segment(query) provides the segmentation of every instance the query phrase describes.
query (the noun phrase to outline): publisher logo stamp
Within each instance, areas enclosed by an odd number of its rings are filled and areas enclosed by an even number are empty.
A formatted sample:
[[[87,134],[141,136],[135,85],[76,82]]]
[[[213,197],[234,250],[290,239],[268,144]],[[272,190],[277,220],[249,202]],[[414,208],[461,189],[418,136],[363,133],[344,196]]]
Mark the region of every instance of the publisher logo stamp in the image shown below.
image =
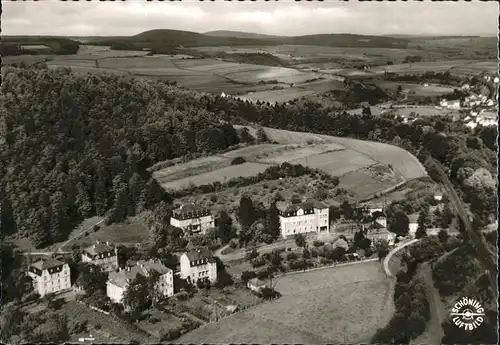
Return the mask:
[[[484,309],[480,303],[476,300],[468,297],[463,297],[462,299],[458,300],[452,309],[451,315],[453,319],[453,323],[458,327],[467,330],[471,331],[479,327],[484,321],[483,317],[484,315]]]

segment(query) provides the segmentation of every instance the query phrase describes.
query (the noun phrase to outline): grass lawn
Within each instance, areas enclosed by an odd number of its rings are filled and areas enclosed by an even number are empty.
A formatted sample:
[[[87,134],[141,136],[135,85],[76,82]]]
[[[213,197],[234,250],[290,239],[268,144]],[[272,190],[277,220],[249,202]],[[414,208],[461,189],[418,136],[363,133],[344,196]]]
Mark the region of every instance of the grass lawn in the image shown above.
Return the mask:
[[[386,324],[392,315],[392,304],[388,302],[392,297],[390,286],[378,262],[360,264],[292,275],[279,278],[276,287],[284,296],[280,299],[272,302],[268,302],[200,328],[181,337],[177,343],[275,343],[339,343],[344,342],[355,343],[368,342],[376,330]]]
[[[104,225],[96,232],[89,231],[89,236],[84,236],[71,242],[68,247],[71,248],[72,245],[76,244],[80,246],[85,246],[90,245],[97,240],[102,241],[109,241],[116,244],[130,244],[141,243],[149,240],[150,236],[149,230],[138,217],[133,217],[128,219],[123,223],[117,223],[105,226]]]

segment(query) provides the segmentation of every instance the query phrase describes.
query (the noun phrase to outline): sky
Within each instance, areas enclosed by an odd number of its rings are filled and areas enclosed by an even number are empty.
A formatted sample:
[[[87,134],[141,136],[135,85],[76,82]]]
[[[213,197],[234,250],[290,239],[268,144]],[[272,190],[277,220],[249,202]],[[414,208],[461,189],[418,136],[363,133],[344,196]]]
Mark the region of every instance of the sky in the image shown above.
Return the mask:
[[[109,2],[90,1],[66,2],[51,0],[16,2],[2,0],[2,14],[1,23],[2,35],[47,35],[70,36],[112,36],[133,35],[152,29],[170,29],[203,32],[215,30],[228,30],[287,36],[321,33],[345,33],[383,35],[392,34],[441,35],[497,35],[499,5],[495,2],[464,1],[450,2],[411,1],[407,2],[362,2],[354,1],[296,2],[292,0],[243,2],[218,0],[213,1],[185,0],[177,2],[164,2],[140,0]]]

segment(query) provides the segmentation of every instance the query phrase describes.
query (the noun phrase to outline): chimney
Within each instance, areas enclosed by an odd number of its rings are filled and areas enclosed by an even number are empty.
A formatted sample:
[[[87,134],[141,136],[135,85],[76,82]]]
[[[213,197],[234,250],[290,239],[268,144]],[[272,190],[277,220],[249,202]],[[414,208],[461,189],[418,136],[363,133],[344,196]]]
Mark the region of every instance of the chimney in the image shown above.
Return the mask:
[[[96,244],[94,244],[93,247],[94,250],[96,248]]]
[[[106,245],[109,246],[110,245],[108,240],[107,242],[106,240]]]

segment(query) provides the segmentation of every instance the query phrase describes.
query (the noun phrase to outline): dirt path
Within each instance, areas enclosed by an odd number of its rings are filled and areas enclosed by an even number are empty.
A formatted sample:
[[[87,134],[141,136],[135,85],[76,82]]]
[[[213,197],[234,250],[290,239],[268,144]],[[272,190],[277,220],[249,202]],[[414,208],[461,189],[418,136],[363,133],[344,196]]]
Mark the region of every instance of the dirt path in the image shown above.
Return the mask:
[[[439,294],[434,285],[432,277],[432,270],[429,262],[426,262],[421,265],[419,274],[425,283],[426,291],[426,295],[429,303],[431,316],[427,324],[425,332],[411,343],[416,344],[441,345],[441,340],[444,335],[444,331],[442,327],[442,322],[449,316],[442,302]]]
[[[383,267],[385,272],[388,277],[394,277],[394,275],[389,269],[389,263],[393,255],[395,254],[404,248],[415,243],[419,241],[419,239],[414,239],[396,247],[389,252],[386,256],[383,261]]]

